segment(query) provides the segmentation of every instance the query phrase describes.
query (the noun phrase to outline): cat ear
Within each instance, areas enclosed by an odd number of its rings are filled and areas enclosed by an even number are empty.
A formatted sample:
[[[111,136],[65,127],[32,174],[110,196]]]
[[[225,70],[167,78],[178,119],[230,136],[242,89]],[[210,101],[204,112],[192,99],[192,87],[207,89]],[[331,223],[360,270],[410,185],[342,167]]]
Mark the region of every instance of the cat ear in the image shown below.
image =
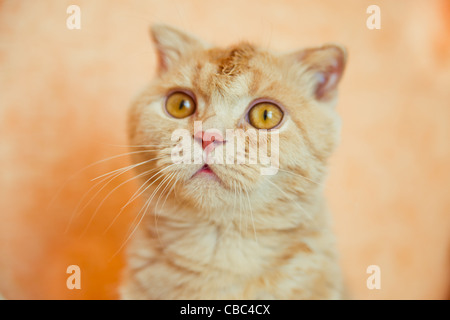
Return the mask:
[[[306,67],[306,73],[311,77],[308,77],[308,82],[312,84],[311,89],[316,99],[320,101],[327,101],[331,99],[335,96],[337,87],[346,65],[347,55],[345,48],[338,45],[328,44],[321,47],[302,50],[290,55],[294,59],[304,67]]]
[[[175,28],[162,24],[152,25],[150,32],[151,36],[156,48],[158,59],[158,69],[160,74],[166,71],[184,55],[197,49],[203,49],[207,47],[206,43],[198,39]]]

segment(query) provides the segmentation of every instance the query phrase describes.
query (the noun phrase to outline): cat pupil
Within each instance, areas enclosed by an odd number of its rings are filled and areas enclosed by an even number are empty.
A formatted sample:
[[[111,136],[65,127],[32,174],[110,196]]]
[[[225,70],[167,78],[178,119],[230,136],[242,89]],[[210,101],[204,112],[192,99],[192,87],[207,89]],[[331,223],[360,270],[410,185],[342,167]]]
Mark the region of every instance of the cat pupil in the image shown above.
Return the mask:
[[[186,102],[185,100],[181,100],[180,104],[179,105],[179,110],[181,110],[184,106]]]
[[[267,111],[269,110],[265,109],[263,115],[264,121],[268,120],[266,119],[268,118],[272,118],[272,111]]]

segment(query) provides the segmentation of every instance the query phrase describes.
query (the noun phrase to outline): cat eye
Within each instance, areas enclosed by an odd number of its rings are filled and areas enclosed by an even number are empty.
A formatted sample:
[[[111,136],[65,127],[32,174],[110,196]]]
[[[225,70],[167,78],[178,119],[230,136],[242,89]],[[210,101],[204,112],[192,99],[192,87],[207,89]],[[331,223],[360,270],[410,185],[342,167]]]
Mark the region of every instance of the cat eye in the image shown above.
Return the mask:
[[[168,113],[172,116],[179,119],[188,117],[194,113],[196,108],[196,104],[193,97],[187,93],[178,91],[172,93],[167,97],[165,106]]]
[[[283,117],[283,112],[280,107],[272,103],[268,102],[262,102],[255,105],[249,110],[248,115],[248,120],[250,124],[254,127],[258,129],[271,129],[277,126],[281,121]]]

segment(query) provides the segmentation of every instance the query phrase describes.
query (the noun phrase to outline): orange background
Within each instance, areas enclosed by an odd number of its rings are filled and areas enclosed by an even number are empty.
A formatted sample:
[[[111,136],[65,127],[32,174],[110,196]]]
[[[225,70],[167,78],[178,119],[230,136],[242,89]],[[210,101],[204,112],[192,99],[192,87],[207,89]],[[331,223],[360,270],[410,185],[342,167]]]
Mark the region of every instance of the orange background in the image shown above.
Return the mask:
[[[171,24],[218,45],[225,45],[245,39],[278,51],[289,50],[331,42],[340,42],[348,48],[349,63],[342,82],[338,110],[343,120],[341,145],[331,160],[326,192],[333,215],[343,270],[352,296],[361,299],[444,299],[450,296],[450,5],[447,1],[260,1],[105,1],[0,1],[0,291],[6,298],[99,299],[117,298],[117,287],[124,262],[122,252],[115,254],[124,242],[136,206],[124,211],[108,231],[104,231],[136,187],[132,181],[120,187],[95,211],[107,194],[131,176],[127,172],[95,194],[101,184],[83,197],[96,181],[90,179],[128,164],[126,157],[116,158],[77,172],[93,162],[126,152],[126,112],[131,100],[155,74],[155,55],[147,33],[149,25],[156,22]],[[381,30],[370,30],[366,27],[367,7],[375,3],[381,8]],[[66,29],[67,8],[72,3],[81,7],[81,30]],[[81,267],[81,290],[68,290],[66,269],[71,263]],[[366,286],[368,265],[378,265],[381,269],[381,290],[369,290]]]

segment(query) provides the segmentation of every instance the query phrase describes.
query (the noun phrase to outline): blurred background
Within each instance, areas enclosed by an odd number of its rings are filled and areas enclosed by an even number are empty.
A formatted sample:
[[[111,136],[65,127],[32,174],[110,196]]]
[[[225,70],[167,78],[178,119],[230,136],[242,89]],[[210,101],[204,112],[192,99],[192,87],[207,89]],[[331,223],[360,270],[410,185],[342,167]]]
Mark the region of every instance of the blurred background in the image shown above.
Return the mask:
[[[348,48],[349,63],[341,84],[338,109],[343,121],[341,145],[331,160],[326,192],[333,216],[343,271],[352,297],[359,299],[449,299],[450,290],[450,2],[417,0],[379,1],[300,1],[231,0],[188,1],[48,0],[44,1],[2,0],[0,4],[0,291],[8,299],[116,299],[120,273],[124,265],[123,252],[119,250],[126,239],[128,228],[135,216],[131,205],[111,224],[119,210],[136,189],[128,171],[107,184],[101,175],[128,165],[126,141],[126,114],[129,104],[155,74],[155,57],[148,33],[151,23],[166,23],[197,35],[207,41],[223,46],[245,39],[276,51],[288,51],[335,41]],[[73,263],[81,267],[81,290],[68,290],[66,268]],[[381,289],[370,290],[366,285],[368,265],[379,265],[381,272]],[[365,23],[370,16],[365,9],[372,4],[380,6],[381,30],[369,30]],[[73,3],[81,9],[81,29],[68,30],[66,22],[70,15],[65,11]]]

